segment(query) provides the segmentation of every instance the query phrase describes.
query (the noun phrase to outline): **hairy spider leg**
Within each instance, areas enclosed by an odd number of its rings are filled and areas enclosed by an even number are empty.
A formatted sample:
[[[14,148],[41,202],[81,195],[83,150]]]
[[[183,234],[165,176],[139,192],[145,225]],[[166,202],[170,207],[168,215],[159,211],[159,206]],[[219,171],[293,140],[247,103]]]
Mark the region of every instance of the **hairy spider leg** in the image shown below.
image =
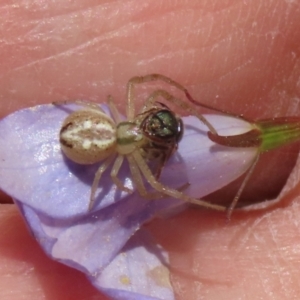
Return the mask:
[[[111,95],[109,95],[108,98],[107,102],[112,116],[114,121],[115,121],[116,124],[120,123],[122,120],[120,114],[113,101],[113,99]]]
[[[128,154],[126,157],[128,161],[133,181],[138,191],[141,196],[147,199],[158,199],[163,197],[163,193],[154,192],[150,192],[146,190],[140,170],[139,166],[136,162],[132,154]],[[148,183],[148,179],[146,177],[147,181]],[[145,160],[142,157],[143,161]],[[137,151],[139,150],[134,150]],[[149,170],[151,173],[150,169]]]
[[[143,177],[142,177],[140,168],[133,155],[129,153],[126,157],[129,163],[131,173],[134,183],[136,186],[138,191],[141,196],[147,199],[159,199],[164,198],[162,197],[167,194],[161,191],[151,192],[147,191],[144,184]],[[176,190],[180,191],[184,191],[187,187],[188,188],[190,184],[189,183],[185,183]],[[154,177],[151,171],[147,165],[145,162],[145,164],[152,175]],[[149,180],[146,178],[148,183],[150,184]],[[142,157],[140,158],[144,161]],[[163,186],[164,188],[164,185],[160,185]]]
[[[160,74],[148,74],[150,75],[141,76],[137,76],[132,78],[128,81],[127,88],[127,96],[128,100],[127,115],[128,120],[133,120],[135,116],[135,108],[133,103],[134,101],[134,89],[135,85],[153,81],[162,81],[172,86],[174,86],[180,90],[185,91],[184,87],[178,83],[172,80],[172,79]]]
[[[252,174],[259,159],[260,155],[259,152],[255,157],[248,170],[244,179],[243,180],[241,185],[227,210],[227,216],[228,222],[230,219],[232,214],[235,207],[236,207],[237,203],[240,198],[242,193]],[[188,100],[192,103],[196,105],[227,115],[243,120],[247,121],[251,123],[253,122],[249,120],[248,120],[241,115],[237,115],[227,111],[216,108],[213,107],[199,102],[194,99],[186,89],[185,91],[184,91]]]
[[[116,155],[110,155],[109,157],[104,160],[104,161],[100,166],[95,174],[95,176],[92,184],[90,196],[90,200],[88,209],[89,211],[93,208],[95,201],[95,194],[102,176],[102,175],[108,167],[112,162],[115,156]]]
[[[191,197],[186,195],[180,191],[169,187],[167,187],[156,180],[151,171],[145,162],[145,161],[137,149],[136,151],[133,151],[132,155],[137,166],[147,180],[150,185],[157,191],[165,195],[191,203],[196,204],[203,207],[209,208],[220,211],[226,211],[226,207],[220,205],[212,204],[202,200]]]
[[[52,102],[53,105],[58,106],[66,105],[71,104],[76,104],[85,108],[100,110],[101,112],[105,113],[105,112],[101,107],[96,104],[92,102],[88,102],[81,100],[65,100],[61,101],[56,101]]]
[[[111,173],[110,175],[112,180],[119,189],[124,191],[128,193],[133,193],[133,190],[126,187],[124,185],[121,181],[117,176],[122,165],[124,160],[124,155],[119,154],[116,159],[112,168]]]
[[[226,110],[216,108],[207,104],[202,103],[195,100],[190,94],[186,88],[184,92],[188,100],[195,105],[201,107],[217,112],[240,119],[248,121],[250,121],[243,117],[243,115],[238,115],[233,113]]]
[[[242,183],[237,192],[235,196],[227,210],[227,217],[228,221],[230,221],[233,211],[237,204],[238,200],[239,200],[242,193],[252,174],[259,159],[260,155],[259,152],[254,159],[250,167],[247,172],[245,177],[242,182]]]
[[[134,89],[135,85],[147,82],[158,81],[162,81],[167,83],[172,86],[174,86],[185,93],[189,95],[188,91],[183,86],[169,78],[163,75],[159,74],[151,74],[144,76],[140,76],[134,77],[130,79],[127,85],[127,95],[128,99],[127,112],[127,117],[129,121],[133,120],[135,116],[135,108],[133,103],[134,101]],[[215,129],[202,115],[198,113],[187,103],[177,98],[173,97],[174,98],[167,97],[166,100],[171,101],[175,101],[174,103],[179,107],[185,110],[193,115],[196,115],[208,128],[212,133],[217,134]]]

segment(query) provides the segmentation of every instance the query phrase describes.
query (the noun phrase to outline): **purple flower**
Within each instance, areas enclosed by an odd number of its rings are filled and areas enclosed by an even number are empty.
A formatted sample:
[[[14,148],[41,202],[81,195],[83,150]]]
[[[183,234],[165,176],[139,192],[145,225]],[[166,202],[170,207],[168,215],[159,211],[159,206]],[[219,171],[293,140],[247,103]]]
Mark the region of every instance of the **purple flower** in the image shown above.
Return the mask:
[[[128,194],[117,189],[112,183],[107,171],[100,182],[94,210],[88,211],[90,191],[97,165],[88,166],[75,164],[64,157],[61,152],[58,136],[63,119],[77,106],[57,107],[50,105],[43,105],[17,111],[0,121],[0,188],[12,197],[22,213],[36,239],[51,258],[82,271],[97,288],[114,299],[175,299],[168,277],[168,254],[140,227],[146,222],[159,215],[185,208],[185,203],[172,199],[147,200],[140,197],[138,193]],[[168,186],[176,188],[187,183],[191,184],[184,192],[194,197],[200,198],[226,185],[247,170],[257,153],[257,148],[231,148],[215,144],[207,138],[207,128],[195,117],[184,117],[185,132],[178,151],[169,161],[163,171],[160,181]],[[220,135],[231,135],[240,134],[251,129],[251,125],[242,120],[224,116],[208,115],[208,119],[215,127]],[[128,187],[132,186],[128,167],[125,163],[120,173],[120,178]]]

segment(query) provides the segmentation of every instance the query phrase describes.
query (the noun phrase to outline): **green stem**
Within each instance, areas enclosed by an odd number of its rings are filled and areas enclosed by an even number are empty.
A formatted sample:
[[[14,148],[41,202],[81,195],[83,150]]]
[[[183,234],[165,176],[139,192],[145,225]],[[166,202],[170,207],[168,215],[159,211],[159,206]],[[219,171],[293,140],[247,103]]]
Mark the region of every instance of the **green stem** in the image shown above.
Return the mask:
[[[260,151],[262,152],[266,151],[286,145],[300,140],[300,118],[296,117],[286,117],[282,118],[276,118],[267,120],[257,121],[256,126],[260,129],[262,138],[262,142],[260,146]]]

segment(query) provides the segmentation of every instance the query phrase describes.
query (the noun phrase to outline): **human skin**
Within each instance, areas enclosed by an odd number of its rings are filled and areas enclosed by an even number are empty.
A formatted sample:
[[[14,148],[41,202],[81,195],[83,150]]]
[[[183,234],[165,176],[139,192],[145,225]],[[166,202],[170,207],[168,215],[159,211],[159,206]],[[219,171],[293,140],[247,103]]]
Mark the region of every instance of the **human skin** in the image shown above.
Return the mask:
[[[21,108],[54,101],[70,99],[86,99],[103,103],[110,93],[121,111],[125,111],[126,100],[125,95],[126,83],[131,76],[159,73],[169,76],[186,86],[194,97],[202,102],[244,115],[251,119],[290,115],[299,116],[300,78],[300,10],[298,1],[265,0],[243,1],[140,1],[41,1],[26,0],[11,2],[1,1],[1,34],[0,105],[1,117]],[[221,213],[191,209],[171,219],[153,221],[148,227],[170,253],[171,275],[173,286],[178,299],[287,299],[298,299],[300,295],[299,280],[300,276],[299,199],[300,188],[296,161],[296,147],[275,152],[261,161],[255,176],[255,184],[250,181],[246,197],[254,202],[262,198],[261,187],[272,179],[277,184],[281,183],[295,162],[296,166],[289,179],[279,203],[256,211],[235,211],[230,224]],[[0,299],[66,299],[66,295],[71,299],[106,299],[78,272],[48,259],[28,232],[15,206],[4,203],[0,208],[0,285]],[[8,197],[2,194],[2,202],[7,201]],[[140,94],[145,95],[146,91],[141,89]],[[141,99],[137,99],[137,105],[141,104]]]

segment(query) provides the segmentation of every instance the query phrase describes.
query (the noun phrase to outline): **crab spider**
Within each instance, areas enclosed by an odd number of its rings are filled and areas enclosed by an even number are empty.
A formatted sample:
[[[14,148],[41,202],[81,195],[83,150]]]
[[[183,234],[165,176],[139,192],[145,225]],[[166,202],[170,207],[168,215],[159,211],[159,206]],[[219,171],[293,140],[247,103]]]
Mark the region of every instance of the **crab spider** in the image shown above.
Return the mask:
[[[165,105],[156,101],[159,96],[200,119],[212,133],[217,134],[214,128],[202,115],[198,113],[187,103],[173,96],[165,90],[156,90],[150,95],[139,113],[135,114],[134,95],[134,89],[137,84],[154,81],[163,81],[185,92],[185,88],[178,83],[167,77],[159,74],[151,74],[144,76],[131,78],[127,85],[127,119],[122,121],[119,113],[109,96],[108,104],[112,117],[108,116],[97,104],[81,101],[67,101],[53,103],[57,106],[72,103],[77,104],[83,108],[73,112],[63,122],[59,136],[62,152],[71,160],[80,164],[92,164],[103,161],[95,175],[91,189],[89,205],[89,211],[93,208],[95,201],[95,193],[102,175],[109,166],[113,164],[110,175],[113,182],[120,190],[130,193],[133,191],[124,186],[117,176],[125,158],[128,162],[133,182],[141,196],[145,198],[160,198],[164,195],[209,208],[225,212],[225,207],[213,204],[188,196],[181,191],[185,188],[174,189],[159,182],[159,176],[166,162],[177,149],[180,140],[183,134],[183,124],[181,119]],[[157,167],[154,175],[147,164],[155,161]],[[156,192],[148,192],[143,184],[145,180]]]

